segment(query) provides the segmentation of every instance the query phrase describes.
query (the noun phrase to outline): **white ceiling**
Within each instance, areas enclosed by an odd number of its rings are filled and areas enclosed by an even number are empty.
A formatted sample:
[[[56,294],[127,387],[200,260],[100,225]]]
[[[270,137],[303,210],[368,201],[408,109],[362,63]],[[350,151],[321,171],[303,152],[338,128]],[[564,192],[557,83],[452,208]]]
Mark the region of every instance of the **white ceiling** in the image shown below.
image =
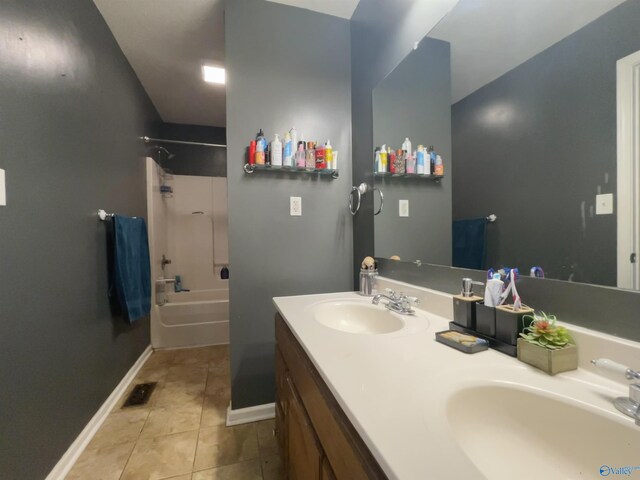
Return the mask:
[[[306,9],[315,11],[347,19],[351,18],[360,0],[267,0],[269,1]]]
[[[224,0],[93,0],[97,6],[163,120],[167,122],[225,127],[226,121],[225,86],[204,83],[200,67],[205,63],[224,67],[224,25],[223,20]]]
[[[457,5],[427,36],[451,42],[452,66],[452,104],[458,101],[574,32],[625,1],[623,0],[532,0],[526,1],[504,0],[461,0]]]

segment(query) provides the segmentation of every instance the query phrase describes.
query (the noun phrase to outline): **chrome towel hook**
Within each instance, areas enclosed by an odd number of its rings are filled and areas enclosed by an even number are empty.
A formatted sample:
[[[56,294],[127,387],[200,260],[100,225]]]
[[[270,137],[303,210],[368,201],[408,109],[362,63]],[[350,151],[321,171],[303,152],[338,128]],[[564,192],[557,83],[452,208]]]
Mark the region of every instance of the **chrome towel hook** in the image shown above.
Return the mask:
[[[361,199],[362,195],[367,193],[370,190],[367,184],[363,182],[358,186],[353,186],[349,194],[348,200],[349,210],[353,217],[359,211],[361,204]],[[354,210],[353,193],[356,192],[357,203]]]

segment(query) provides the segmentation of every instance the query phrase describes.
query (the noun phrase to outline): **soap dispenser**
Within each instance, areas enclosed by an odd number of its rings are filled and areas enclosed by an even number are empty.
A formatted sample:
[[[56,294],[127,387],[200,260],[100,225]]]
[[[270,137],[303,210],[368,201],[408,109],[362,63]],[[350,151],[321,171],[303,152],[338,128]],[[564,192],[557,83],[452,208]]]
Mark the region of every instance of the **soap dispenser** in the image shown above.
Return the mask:
[[[473,285],[483,286],[483,283],[474,281],[470,278],[462,278],[462,290],[460,294],[453,296],[454,310],[454,323],[460,326],[468,329],[475,330],[476,324],[476,306],[477,302],[481,301],[482,297],[475,295],[473,291]]]

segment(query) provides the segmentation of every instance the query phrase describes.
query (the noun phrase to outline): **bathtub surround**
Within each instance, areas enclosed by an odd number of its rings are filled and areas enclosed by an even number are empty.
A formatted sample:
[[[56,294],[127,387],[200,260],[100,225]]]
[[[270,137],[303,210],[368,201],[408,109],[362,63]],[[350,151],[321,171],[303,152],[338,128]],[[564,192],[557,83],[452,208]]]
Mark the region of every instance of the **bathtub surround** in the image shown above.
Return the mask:
[[[107,293],[107,260],[105,224],[97,220],[96,211],[100,208],[130,216],[145,216],[143,145],[137,137],[155,134],[151,126],[160,119],[94,4],[83,0],[49,2],[42,0],[0,1],[0,144],[2,148],[0,167],[6,170],[9,204],[0,210],[0,270],[3,276],[0,303],[0,399],[4,414],[0,418],[0,479],[41,479],[45,477],[149,344],[149,322],[145,318],[131,325],[111,315]]]
[[[352,184],[350,171],[351,141],[349,21],[293,7],[256,0],[232,0],[226,2],[225,27],[226,31],[228,178],[229,183],[230,309],[232,387],[232,409],[238,409],[274,402],[274,330],[272,296],[347,290],[352,286],[352,255],[351,218],[347,210],[347,194]],[[301,135],[313,134],[319,142],[330,138],[333,147],[340,152],[342,168],[338,179],[246,175],[243,171],[248,143],[262,127],[269,138],[289,130],[293,124]],[[302,196],[304,215],[295,218],[289,215],[289,196]],[[297,61],[292,69],[292,57]]]

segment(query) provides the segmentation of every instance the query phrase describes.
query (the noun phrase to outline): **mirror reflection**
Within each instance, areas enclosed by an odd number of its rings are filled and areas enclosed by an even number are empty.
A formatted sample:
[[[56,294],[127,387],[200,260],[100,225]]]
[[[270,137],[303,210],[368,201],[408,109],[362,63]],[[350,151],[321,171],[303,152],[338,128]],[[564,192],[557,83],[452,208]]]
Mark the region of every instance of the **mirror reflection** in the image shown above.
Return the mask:
[[[373,91],[374,159],[375,185],[383,195],[375,198],[375,254],[382,257],[398,256],[403,260],[479,269],[517,267],[522,274],[572,281],[639,289],[636,259],[640,234],[637,203],[640,190],[633,173],[640,170],[638,154],[640,98],[640,37],[636,31],[640,16],[640,0],[462,0]]]

